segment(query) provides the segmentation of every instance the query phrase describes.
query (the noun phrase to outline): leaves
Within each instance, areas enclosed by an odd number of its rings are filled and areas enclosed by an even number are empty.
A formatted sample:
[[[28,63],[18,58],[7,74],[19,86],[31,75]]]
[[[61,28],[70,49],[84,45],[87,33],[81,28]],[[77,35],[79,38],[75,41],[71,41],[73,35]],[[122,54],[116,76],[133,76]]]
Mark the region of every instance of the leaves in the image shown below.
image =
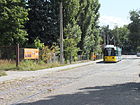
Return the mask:
[[[79,47],[78,49],[77,45],[79,42],[81,38],[80,39],[81,35],[81,31],[79,26],[74,22],[76,24],[70,25],[72,24],[68,24],[64,30],[65,36],[66,38],[64,40],[64,44],[65,56],[66,60],[71,60],[71,58],[76,58],[77,56],[77,52],[79,51]]]
[[[55,0],[29,0],[28,3],[28,8],[30,9],[29,14],[29,19],[28,23],[26,27],[28,29],[29,39],[29,43],[33,43],[34,40],[38,37],[41,41],[42,42],[46,45],[48,45],[50,48],[54,43],[58,43],[59,35],[59,3]]]
[[[138,11],[132,10],[134,11],[130,11],[130,19],[132,22],[128,25],[128,29],[130,30],[129,38],[131,46],[131,48],[133,51],[137,51],[137,50],[140,45],[140,11]]]
[[[78,23],[80,27],[82,32],[81,39],[81,40],[79,44],[80,49],[84,52],[88,53],[94,50],[96,50],[95,47],[101,42],[97,42],[101,40],[97,40],[100,39],[99,33],[97,33],[98,31],[96,30],[100,30],[95,26],[98,26],[99,11],[100,5],[98,1],[99,0],[80,0],[80,7],[78,17]],[[96,35],[96,39],[94,39],[95,37]],[[98,43],[97,45],[94,43]],[[94,40],[89,40],[92,39]]]
[[[53,45],[58,46],[59,44],[60,27],[59,24],[60,18],[59,14],[60,6],[59,8],[60,2],[61,1],[62,1],[63,5],[63,14],[64,36],[64,42],[65,58],[69,60],[70,60],[72,56],[74,58],[76,57],[79,50],[87,54],[94,51],[97,52],[98,49],[100,45],[101,39],[99,32],[98,24],[99,12],[100,5],[98,1],[98,0],[1,0],[0,3],[0,45],[10,45],[18,43],[23,44],[26,42],[26,45],[31,45],[35,44],[36,47],[42,48],[44,44],[48,46],[48,49],[52,47]]]
[[[0,17],[1,15],[0,22],[0,45],[12,45],[18,43],[22,44],[27,40],[26,35],[27,37],[27,34],[24,27],[25,22],[29,19],[27,18],[28,12],[28,10],[24,8],[25,4],[24,6],[24,1],[16,0],[2,0],[0,3],[1,7],[0,5]]]

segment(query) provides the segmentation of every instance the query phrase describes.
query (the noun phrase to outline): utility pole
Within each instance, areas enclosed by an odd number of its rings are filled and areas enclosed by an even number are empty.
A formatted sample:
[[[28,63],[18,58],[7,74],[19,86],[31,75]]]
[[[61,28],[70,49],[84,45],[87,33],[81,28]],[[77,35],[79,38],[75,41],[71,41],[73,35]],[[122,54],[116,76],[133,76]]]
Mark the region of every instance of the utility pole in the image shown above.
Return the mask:
[[[63,6],[61,1],[60,3],[60,63],[63,64],[64,64],[64,60],[63,47]]]
[[[115,45],[115,37],[113,37],[114,47]]]
[[[109,25],[107,25],[107,30],[105,34],[106,34],[106,45],[110,44],[109,43]]]
[[[103,32],[104,43],[104,48],[106,45],[106,36],[104,31]]]
[[[106,39],[106,43],[108,46],[109,42],[108,44],[109,40],[108,34],[107,32]]]
[[[106,37],[104,29],[103,31],[102,29],[101,34],[103,37],[103,42],[104,42],[103,46],[105,47],[106,43]]]

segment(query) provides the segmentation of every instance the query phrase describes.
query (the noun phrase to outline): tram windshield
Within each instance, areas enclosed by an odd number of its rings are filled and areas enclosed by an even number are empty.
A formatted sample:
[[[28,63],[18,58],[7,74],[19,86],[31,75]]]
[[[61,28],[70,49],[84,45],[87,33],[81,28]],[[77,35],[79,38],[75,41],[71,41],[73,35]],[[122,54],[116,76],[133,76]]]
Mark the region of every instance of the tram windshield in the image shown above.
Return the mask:
[[[114,48],[105,48],[104,52],[104,56],[116,56],[116,50],[115,52]]]

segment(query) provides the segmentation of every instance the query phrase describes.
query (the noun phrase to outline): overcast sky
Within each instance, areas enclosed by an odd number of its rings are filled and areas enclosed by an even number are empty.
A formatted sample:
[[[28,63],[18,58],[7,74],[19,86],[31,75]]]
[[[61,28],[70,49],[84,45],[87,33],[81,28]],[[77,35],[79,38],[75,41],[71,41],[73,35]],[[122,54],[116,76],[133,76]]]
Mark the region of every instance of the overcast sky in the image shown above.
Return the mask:
[[[116,25],[119,26],[123,26],[124,24],[128,24],[130,22],[129,18],[129,14],[130,10],[140,10],[140,0],[99,0],[100,4],[101,4],[100,13],[100,25],[109,25],[111,29]]]

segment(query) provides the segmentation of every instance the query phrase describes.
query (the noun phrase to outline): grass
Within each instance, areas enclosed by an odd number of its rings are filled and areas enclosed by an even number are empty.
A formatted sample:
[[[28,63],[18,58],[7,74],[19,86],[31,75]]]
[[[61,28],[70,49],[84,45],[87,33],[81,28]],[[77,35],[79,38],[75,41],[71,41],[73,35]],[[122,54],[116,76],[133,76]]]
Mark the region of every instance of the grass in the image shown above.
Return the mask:
[[[62,66],[61,64],[57,62],[53,63],[51,63],[47,64],[41,61],[28,60],[24,60],[20,62],[20,64],[18,68],[16,66],[16,62],[11,60],[0,60],[0,76],[5,76],[6,75],[6,71],[33,71],[42,69],[51,68],[55,67]]]
[[[61,66],[61,64],[57,62],[53,63],[51,63],[47,64],[41,61],[25,60],[21,62],[20,63],[20,64],[18,68],[18,70],[23,71],[31,71],[43,69],[56,67]]]
[[[5,71],[0,71],[0,78],[2,76],[6,76],[7,74],[6,75]]]
[[[1,70],[4,71],[2,70],[6,71],[11,70],[15,70],[16,68],[15,61],[9,60],[0,60],[0,72]]]
[[[15,70],[16,68],[15,61],[9,60],[0,60],[0,76],[5,76],[6,75],[5,71],[11,70]]]
[[[25,60],[21,61],[19,66],[17,69],[16,64],[16,62],[11,60],[0,60],[0,76],[2,76],[6,75],[5,71],[32,71],[44,69],[56,67],[67,65],[68,64],[61,65],[61,64],[57,62],[53,63],[49,63],[47,64],[42,61],[29,60]],[[80,63],[87,62],[87,59],[86,61],[74,62],[71,64]]]

